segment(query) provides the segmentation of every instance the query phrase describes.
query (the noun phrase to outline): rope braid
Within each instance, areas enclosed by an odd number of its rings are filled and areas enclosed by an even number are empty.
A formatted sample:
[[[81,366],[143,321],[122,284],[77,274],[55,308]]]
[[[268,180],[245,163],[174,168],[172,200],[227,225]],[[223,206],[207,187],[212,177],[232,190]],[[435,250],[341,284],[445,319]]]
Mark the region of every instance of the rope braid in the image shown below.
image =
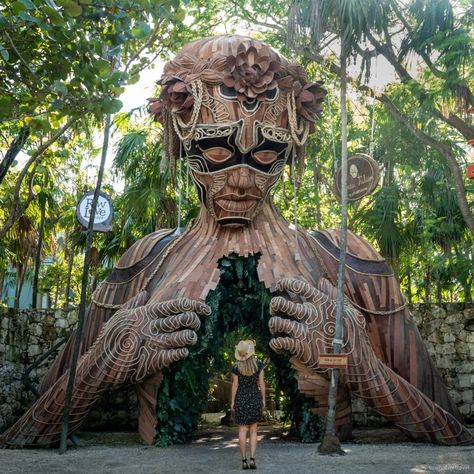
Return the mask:
[[[294,142],[299,147],[303,147],[308,138],[310,126],[309,122],[306,120],[302,120],[302,124],[298,124],[297,114],[296,109],[296,102],[295,93],[293,90],[287,97],[287,101],[288,119],[290,127],[290,132]]]

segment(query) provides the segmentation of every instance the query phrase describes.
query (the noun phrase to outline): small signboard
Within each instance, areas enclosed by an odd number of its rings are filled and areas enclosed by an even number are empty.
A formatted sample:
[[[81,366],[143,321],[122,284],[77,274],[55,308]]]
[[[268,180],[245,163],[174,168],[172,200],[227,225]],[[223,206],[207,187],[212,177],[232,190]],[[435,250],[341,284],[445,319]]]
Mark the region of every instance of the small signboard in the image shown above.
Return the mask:
[[[324,368],[346,368],[348,363],[348,359],[347,354],[321,354],[319,358],[319,367]]]
[[[111,200],[109,196],[100,191],[94,219],[93,231],[107,232],[112,229],[111,224],[113,217],[113,209]],[[82,196],[76,209],[76,215],[80,223],[87,229],[89,224],[90,214],[94,195],[94,191],[90,191]]]
[[[377,186],[380,178],[380,173],[378,165],[369,155],[360,153],[352,155],[348,159],[348,175],[347,179],[348,201],[356,201],[367,195],[371,194]],[[341,200],[341,168],[339,168],[336,173],[334,189],[336,196]]]

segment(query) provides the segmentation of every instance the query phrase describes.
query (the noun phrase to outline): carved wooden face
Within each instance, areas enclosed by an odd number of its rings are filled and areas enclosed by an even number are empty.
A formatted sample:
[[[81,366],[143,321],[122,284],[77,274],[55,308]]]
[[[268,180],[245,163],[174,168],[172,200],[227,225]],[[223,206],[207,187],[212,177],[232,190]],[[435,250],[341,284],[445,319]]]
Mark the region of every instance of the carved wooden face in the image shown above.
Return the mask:
[[[227,35],[201,39],[184,46],[175,58],[165,66],[160,83],[162,88],[159,98],[150,99],[150,111],[164,126],[164,159],[175,159],[179,148],[184,151],[181,156],[187,159],[202,202],[215,220],[223,226],[242,226],[250,223],[261,208],[271,189],[279,178],[292,150],[303,152],[305,142],[321,109],[325,92],[320,83],[308,83],[306,73],[300,66],[290,63],[270,47],[252,38],[235,35]]]
[[[290,133],[287,129],[287,113],[282,104],[286,104],[286,94],[277,88],[267,92],[264,100],[238,100],[235,89],[222,85],[206,88],[204,104],[208,107],[202,107],[193,138],[183,144],[187,159],[202,202],[219,224],[227,226],[243,226],[252,221],[280,176],[289,156],[292,142]]]

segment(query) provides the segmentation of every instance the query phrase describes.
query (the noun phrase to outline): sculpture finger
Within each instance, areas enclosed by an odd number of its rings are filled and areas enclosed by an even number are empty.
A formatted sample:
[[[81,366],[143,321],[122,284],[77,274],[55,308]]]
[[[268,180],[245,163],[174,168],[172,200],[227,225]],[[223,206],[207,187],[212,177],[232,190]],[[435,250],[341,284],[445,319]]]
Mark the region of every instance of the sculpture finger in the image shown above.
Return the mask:
[[[318,281],[317,285],[317,289],[328,296],[331,300],[336,300],[337,294],[337,288],[327,279],[323,277],[321,277]]]
[[[156,320],[154,323],[154,327],[160,332],[173,332],[182,327],[187,327],[192,329],[196,331],[199,330],[201,323],[199,318],[195,312],[186,312],[176,315],[170,316]]]
[[[312,308],[310,305],[306,304],[295,303],[281,296],[273,297],[270,303],[270,311],[271,315],[286,315],[291,316],[295,318],[300,321],[306,320],[312,313]]]
[[[285,333],[295,338],[299,338],[303,337],[305,332],[303,325],[295,321],[283,318],[276,316],[269,319],[269,329],[272,334],[279,333]]]
[[[283,353],[289,353],[299,358],[303,355],[303,349],[300,343],[296,340],[292,338],[288,337],[278,337],[270,340],[269,344],[272,350],[276,352]]]
[[[211,311],[210,307],[200,301],[187,298],[179,298],[158,303],[150,304],[142,308],[146,311],[148,316],[155,318],[159,318],[186,312],[194,312],[200,315],[205,316],[210,315]]]
[[[154,339],[153,343],[158,346],[162,349],[175,348],[187,346],[196,344],[197,340],[197,335],[195,331],[188,329],[183,330],[170,333],[166,333],[160,335]]]
[[[277,289],[280,291],[290,292],[295,294],[301,296],[307,300],[319,304],[324,303],[329,300],[333,300],[329,296],[318,289],[307,283],[301,280],[293,278],[285,278],[280,280],[277,284]],[[329,285],[331,284],[326,280]]]
[[[175,349],[171,349],[160,351],[158,355],[158,362],[157,364],[159,368],[164,368],[175,362],[176,362],[185,358],[189,355],[189,350],[186,348],[179,348]]]

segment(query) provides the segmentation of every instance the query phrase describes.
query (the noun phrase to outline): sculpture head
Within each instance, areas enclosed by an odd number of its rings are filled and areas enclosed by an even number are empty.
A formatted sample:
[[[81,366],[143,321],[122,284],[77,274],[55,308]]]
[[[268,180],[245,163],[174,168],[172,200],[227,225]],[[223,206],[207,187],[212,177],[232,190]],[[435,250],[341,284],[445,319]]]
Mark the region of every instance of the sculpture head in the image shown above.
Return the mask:
[[[166,65],[160,82],[162,89],[159,99],[151,99],[150,110],[163,125],[166,157],[173,162],[177,158],[186,158],[202,202],[215,220],[222,226],[242,226],[250,223],[257,214],[283,171],[285,164],[303,152],[305,142],[321,109],[325,92],[320,83],[308,83],[305,71],[300,66],[290,63],[269,46],[251,38],[239,36],[221,36],[198,40],[187,45]]]

